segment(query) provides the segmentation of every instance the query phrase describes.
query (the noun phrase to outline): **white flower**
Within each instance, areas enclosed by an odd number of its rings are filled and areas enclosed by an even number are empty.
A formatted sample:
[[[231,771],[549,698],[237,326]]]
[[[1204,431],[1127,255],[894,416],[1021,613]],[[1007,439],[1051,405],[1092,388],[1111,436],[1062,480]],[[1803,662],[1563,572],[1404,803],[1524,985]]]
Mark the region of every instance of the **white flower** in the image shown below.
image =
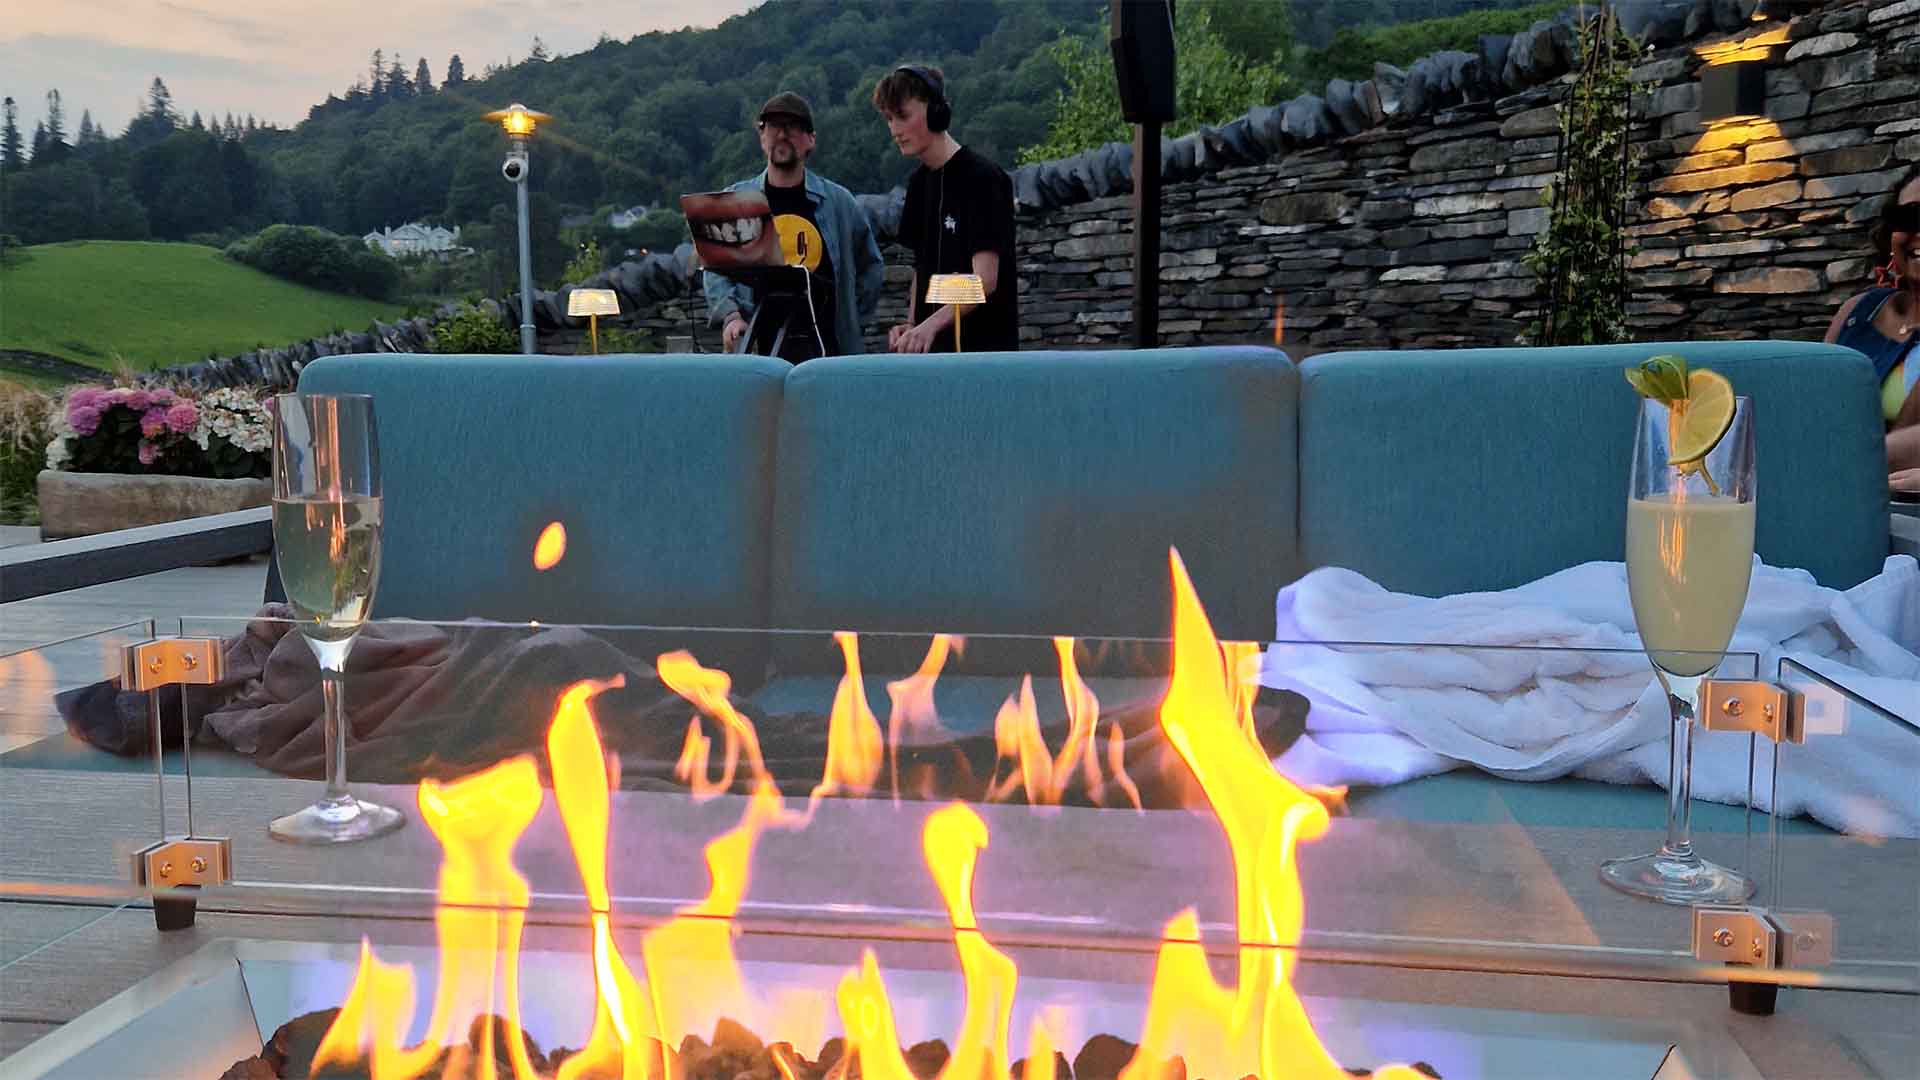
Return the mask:
[[[67,435],[59,435],[49,442],[46,451],[46,468],[53,470],[64,470],[70,462],[70,452]]]

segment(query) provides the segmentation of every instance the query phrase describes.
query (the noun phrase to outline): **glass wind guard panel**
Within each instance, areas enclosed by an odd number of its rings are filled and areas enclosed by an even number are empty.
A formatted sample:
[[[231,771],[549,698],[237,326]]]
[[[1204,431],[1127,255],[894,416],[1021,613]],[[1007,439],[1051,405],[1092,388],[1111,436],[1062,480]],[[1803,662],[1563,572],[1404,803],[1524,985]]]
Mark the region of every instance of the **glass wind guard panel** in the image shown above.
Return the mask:
[[[563,729],[573,766],[561,785],[584,815],[606,789],[606,842],[586,829],[585,849],[605,853],[604,885],[614,924],[654,924],[702,903],[731,910],[740,926],[940,940],[953,926],[924,849],[930,817],[957,799],[970,803],[989,840],[970,878],[979,927],[1009,945],[1150,948],[1189,910],[1205,942],[1234,941],[1236,861],[1220,819],[1160,722],[1171,660],[1168,642],[463,624],[375,623],[354,649],[345,690],[353,731],[346,776],[355,793],[405,810],[406,828],[373,841],[313,849],[271,840],[265,825],[321,794],[320,698],[312,656],[284,622],[185,618],[179,633],[223,640],[235,681],[223,703],[193,715],[196,830],[233,840],[234,885],[204,894],[202,909],[339,914],[424,914],[450,884],[436,827],[469,847],[505,836],[526,897],[482,891],[471,903],[522,902],[543,919],[583,919],[594,895],[554,789],[552,738]],[[1213,740],[1204,759],[1252,761],[1255,793],[1231,796],[1266,834],[1273,807],[1296,804],[1303,948],[1327,958],[1487,969],[1717,979],[1717,970],[1692,962],[1689,913],[1615,894],[1596,877],[1601,859],[1655,850],[1664,834],[1667,717],[1639,651],[1384,644],[1279,643],[1228,647],[1213,674],[1218,709],[1187,708]],[[1738,869],[1772,864],[1766,820],[1745,810],[1745,787],[1695,807],[1693,835],[1702,854]],[[750,879],[736,904],[712,897],[707,847],[754,816]],[[754,812],[749,730],[782,801]],[[1731,653],[1721,674],[1750,679],[1757,658]],[[1264,895],[1283,896],[1286,869],[1267,868]],[[697,708],[688,697],[716,693],[723,672],[730,692]],[[861,694],[849,689],[848,655],[857,656]],[[1505,775],[1451,763],[1489,761]]]
[[[48,902],[91,901],[132,895],[131,855],[182,824],[187,799],[178,781],[186,768],[177,751],[166,754],[166,766],[174,777],[165,800],[153,753],[151,717],[159,699],[148,695],[116,695],[107,680],[117,680],[126,649],[152,638],[152,624],[142,621],[0,655],[0,839],[0,895]],[[84,722],[94,744],[72,734]]]
[[[1801,697],[1805,740],[1778,746],[1777,787],[1765,791],[1762,805],[1781,807],[1773,866],[1755,899],[1780,924],[1782,982],[1812,981],[1820,985],[1879,985],[1920,994],[1920,914],[1914,907],[1920,892],[1920,727],[1920,692],[1913,681],[1872,677],[1827,661],[1785,659],[1778,662],[1776,682]],[[1794,828],[1808,812],[1834,824],[1831,828]]]

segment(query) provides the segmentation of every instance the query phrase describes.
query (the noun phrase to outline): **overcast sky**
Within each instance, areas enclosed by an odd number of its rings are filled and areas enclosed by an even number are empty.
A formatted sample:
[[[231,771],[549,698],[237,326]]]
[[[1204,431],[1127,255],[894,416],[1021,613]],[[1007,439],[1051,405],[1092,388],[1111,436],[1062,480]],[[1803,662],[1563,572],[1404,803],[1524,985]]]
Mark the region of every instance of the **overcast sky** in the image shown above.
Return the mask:
[[[85,109],[110,133],[117,135],[136,113],[154,76],[164,79],[182,115],[224,116],[228,111],[291,127],[330,92],[341,93],[366,71],[373,48],[401,58],[410,76],[424,54],[436,86],[444,76],[448,56],[458,53],[470,77],[489,64],[524,59],[536,33],[554,55],[590,49],[603,32],[620,41],[653,30],[714,25],[761,2],[751,0],[354,0],[8,0],[0,29],[0,95],[17,99],[23,134],[44,117],[46,92],[60,90],[70,140]]]

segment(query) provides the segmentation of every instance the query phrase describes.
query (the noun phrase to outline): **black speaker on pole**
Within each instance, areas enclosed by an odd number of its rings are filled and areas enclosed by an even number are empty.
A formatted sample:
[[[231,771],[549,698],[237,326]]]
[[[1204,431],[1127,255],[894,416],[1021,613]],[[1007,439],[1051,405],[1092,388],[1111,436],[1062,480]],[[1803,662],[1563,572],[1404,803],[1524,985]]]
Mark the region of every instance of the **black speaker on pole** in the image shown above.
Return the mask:
[[[1174,0],[1113,0],[1110,45],[1124,118],[1134,125],[1132,172],[1133,190],[1133,347],[1148,350],[1159,346],[1158,303],[1161,201],[1161,126],[1175,118]]]
[[[1174,0],[1114,0],[1110,32],[1110,45],[1124,118],[1129,123],[1167,123],[1175,119],[1175,85]]]

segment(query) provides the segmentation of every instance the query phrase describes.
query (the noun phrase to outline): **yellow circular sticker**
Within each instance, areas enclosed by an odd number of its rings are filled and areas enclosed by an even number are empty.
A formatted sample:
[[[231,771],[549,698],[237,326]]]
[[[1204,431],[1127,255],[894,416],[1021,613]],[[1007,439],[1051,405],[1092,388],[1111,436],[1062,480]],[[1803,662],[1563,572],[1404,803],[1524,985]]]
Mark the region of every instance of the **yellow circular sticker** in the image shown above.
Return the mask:
[[[780,239],[782,252],[787,265],[804,266],[810,273],[818,270],[824,248],[822,237],[815,225],[804,217],[796,214],[781,214],[774,217],[775,227]]]

